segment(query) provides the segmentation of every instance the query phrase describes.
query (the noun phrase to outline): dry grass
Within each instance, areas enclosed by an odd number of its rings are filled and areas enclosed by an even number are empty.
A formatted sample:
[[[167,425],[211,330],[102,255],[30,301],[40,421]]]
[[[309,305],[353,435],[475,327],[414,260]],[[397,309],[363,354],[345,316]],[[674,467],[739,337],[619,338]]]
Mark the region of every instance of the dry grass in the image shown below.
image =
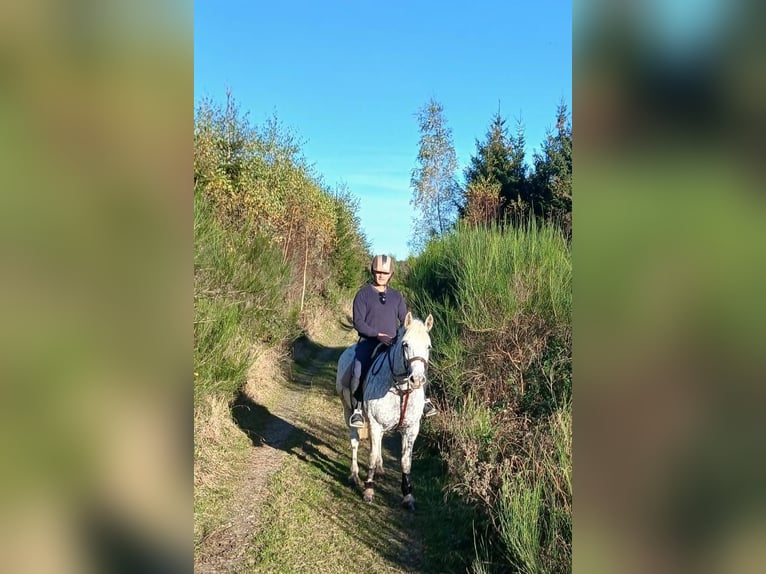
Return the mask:
[[[211,393],[204,397],[194,411],[194,488],[195,526],[194,533],[195,547],[210,533],[220,529],[235,488],[235,477],[239,476],[247,457],[250,441],[232,419],[231,410],[232,397]],[[280,365],[283,357],[277,350],[260,345],[254,345],[251,349],[252,363],[247,373],[247,380],[242,390],[252,401],[262,405],[272,404],[279,396],[279,386],[284,379]]]
[[[221,454],[234,444],[240,433],[230,416],[228,401],[221,396],[209,395],[204,398],[202,405],[194,411],[195,447],[194,482],[195,490],[199,488],[214,488],[221,483],[228,473]]]
[[[231,419],[228,399],[218,395],[207,395],[195,409],[194,416],[194,506],[195,514],[194,535],[195,547],[203,540],[206,535],[218,528],[231,490],[231,477],[243,458],[248,441]]]
[[[311,299],[307,304],[299,319],[300,328],[308,338],[318,343],[329,347],[339,343],[350,345],[356,340],[356,333],[343,326],[338,319],[339,311],[328,306],[326,302],[318,302]],[[350,324],[352,313],[352,298],[346,297],[340,305],[340,316],[347,318]]]
[[[252,362],[247,372],[247,380],[242,390],[249,399],[256,403],[267,407],[273,404],[277,397],[278,391],[284,379],[282,365],[286,358],[285,352],[260,344],[254,344],[251,349]]]

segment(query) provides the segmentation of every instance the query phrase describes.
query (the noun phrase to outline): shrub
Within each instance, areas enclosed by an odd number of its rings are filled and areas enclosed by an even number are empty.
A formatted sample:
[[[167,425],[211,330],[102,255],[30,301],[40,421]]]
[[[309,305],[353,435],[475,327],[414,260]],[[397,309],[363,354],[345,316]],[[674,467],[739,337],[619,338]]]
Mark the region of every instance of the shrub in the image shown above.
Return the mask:
[[[495,547],[495,560],[477,558],[477,568],[532,572],[569,571],[571,565],[571,255],[567,240],[553,224],[531,220],[515,227],[460,226],[452,232],[427,244],[421,256],[408,262],[408,272],[401,282],[415,314],[434,313],[431,388],[444,407],[443,416],[428,422],[425,435],[438,444],[448,465],[451,487],[483,510],[490,528],[490,540],[479,542],[483,553]]]

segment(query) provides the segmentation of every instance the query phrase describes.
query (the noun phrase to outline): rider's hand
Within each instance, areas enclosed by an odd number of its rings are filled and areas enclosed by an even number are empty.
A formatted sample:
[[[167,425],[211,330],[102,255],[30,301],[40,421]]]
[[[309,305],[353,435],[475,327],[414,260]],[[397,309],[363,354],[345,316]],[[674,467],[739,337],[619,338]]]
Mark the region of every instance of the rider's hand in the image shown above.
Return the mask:
[[[388,346],[392,344],[393,340],[391,336],[387,334],[383,333],[378,333],[377,338],[380,342]]]

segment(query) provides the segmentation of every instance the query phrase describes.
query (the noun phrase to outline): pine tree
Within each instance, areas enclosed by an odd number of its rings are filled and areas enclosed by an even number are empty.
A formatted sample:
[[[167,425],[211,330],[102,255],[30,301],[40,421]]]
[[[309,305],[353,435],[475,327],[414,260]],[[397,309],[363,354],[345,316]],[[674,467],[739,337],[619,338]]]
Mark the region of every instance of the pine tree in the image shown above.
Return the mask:
[[[557,107],[555,131],[549,130],[543,144],[541,153],[535,153],[535,171],[532,180],[532,199],[535,213],[558,222],[566,226],[568,221],[571,226],[572,196],[572,152],[573,138],[571,122],[565,103],[561,102]]]
[[[413,190],[413,197],[410,203],[416,210],[413,233],[410,245],[414,251],[419,251],[431,237],[442,235],[454,225],[460,205],[459,191],[454,174],[457,168],[457,161],[452,138],[452,132],[446,123],[442,105],[432,98],[417,113],[420,135],[420,145],[417,161],[418,165],[412,171],[410,184]]]
[[[466,203],[481,197],[484,207],[477,208],[466,206],[466,214],[469,210],[474,215],[477,211],[488,215],[486,194],[478,193],[477,190],[486,190],[495,186],[498,190],[497,200],[500,205],[495,218],[513,201],[520,201],[525,204],[529,201],[527,183],[524,146],[525,142],[522,122],[518,121],[516,135],[509,135],[504,120],[498,112],[492,119],[484,141],[476,141],[476,155],[472,156],[470,165],[464,170],[466,185]]]

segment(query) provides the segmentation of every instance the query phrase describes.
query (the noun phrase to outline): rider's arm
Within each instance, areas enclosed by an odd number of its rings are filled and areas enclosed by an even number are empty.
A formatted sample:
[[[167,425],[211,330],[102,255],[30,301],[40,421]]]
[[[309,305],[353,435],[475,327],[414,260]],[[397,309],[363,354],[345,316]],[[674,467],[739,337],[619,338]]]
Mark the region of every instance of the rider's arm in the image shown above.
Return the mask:
[[[379,334],[378,330],[369,325],[364,321],[366,314],[367,305],[365,299],[363,291],[360,291],[356,296],[353,303],[353,323],[354,327],[360,335],[369,338],[376,338]]]

